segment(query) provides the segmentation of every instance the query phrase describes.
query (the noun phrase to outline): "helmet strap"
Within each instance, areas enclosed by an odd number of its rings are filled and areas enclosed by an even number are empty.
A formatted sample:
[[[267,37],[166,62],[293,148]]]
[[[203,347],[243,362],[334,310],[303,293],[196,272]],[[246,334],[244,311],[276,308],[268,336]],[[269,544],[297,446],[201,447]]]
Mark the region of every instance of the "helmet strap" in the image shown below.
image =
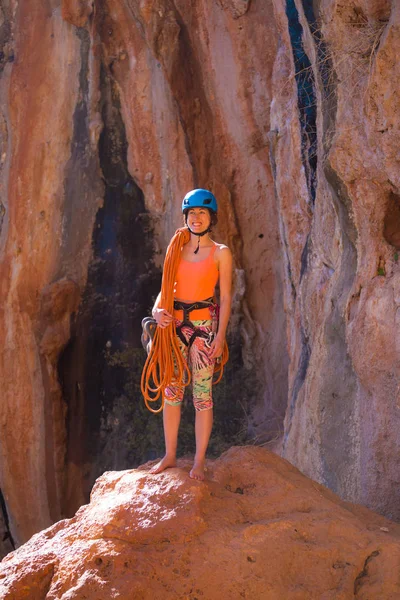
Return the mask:
[[[200,238],[205,235],[211,231],[211,227],[209,227],[204,231],[200,233],[196,233],[191,230],[186,223],[186,225],[189,231],[192,235],[194,235],[198,236],[198,242],[197,247],[194,251],[194,254],[197,254],[199,250],[200,242]]]

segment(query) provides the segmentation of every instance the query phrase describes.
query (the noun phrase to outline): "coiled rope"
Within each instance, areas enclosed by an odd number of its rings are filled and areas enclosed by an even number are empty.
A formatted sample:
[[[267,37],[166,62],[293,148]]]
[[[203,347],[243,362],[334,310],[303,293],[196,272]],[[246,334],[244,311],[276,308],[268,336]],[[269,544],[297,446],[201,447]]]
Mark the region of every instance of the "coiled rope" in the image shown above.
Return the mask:
[[[189,368],[180,350],[174,321],[169,327],[163,328],[157,327],[150,350],[142,372],[141,381],[141,389],[146,407],[155,414],[163,411],[165,390],[172,383],[178,386],[189,385],[191,376]],[[168,246],[164,262],[161,289],[160,306],[173,315],[174,291],[174,285],[183,247],[190,239],[190,233],[187,227],[177,229]],[[221,380],[224,366],[229,358],[229,351],[225,340],[221,361],[215,363],[214,374],[217,376],[213,382],[214,385]],[[161,404],[157,409],[153,408],[151,404],[161,399]]]

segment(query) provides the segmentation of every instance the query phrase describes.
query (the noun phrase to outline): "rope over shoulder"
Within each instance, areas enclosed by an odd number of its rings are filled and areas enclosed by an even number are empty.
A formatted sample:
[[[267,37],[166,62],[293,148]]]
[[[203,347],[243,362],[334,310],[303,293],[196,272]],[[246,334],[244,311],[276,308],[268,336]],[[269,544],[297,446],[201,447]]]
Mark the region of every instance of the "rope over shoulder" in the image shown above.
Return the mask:
[[[141,379],[141,389],[146,406],[152,413],[158,413],[163,410],[165,390],[173,380],[179,385],[187,386],[190,382],[190,370],[180,351],[176,333],[175,322],[164,328],[157,327],[151,348],[144,366]],[[174,293],[174,285],[183,247],[190,239],[190,233],[187,227],[177,229],[168,246],[164,263],[161,287],[161,294],[160,305],[171,314],[173,313]],[[221,362],[215,364],[214,373],[217,377],[212,383],[217,383],[222,379],[223,369],[229,357],[228,347],[225,341]],[[153,408],[150,404],[160,399],[161,404],[157,409]]]

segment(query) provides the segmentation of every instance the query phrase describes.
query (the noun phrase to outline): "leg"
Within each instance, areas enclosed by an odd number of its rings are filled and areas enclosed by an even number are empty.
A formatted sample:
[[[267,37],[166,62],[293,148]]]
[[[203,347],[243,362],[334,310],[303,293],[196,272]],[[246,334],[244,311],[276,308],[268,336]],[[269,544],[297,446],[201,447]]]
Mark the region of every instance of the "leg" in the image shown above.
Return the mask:
[[[204,476],[205,458],[213,423],[212,383],[215,361],[216,360],[209,357],[210,349],[206,339],[198,337],[195,340],[190,350],[190,361],[192,373],[193,387],[193,400],[196,411],[195,429],[196,443],[196,452],[193,467],[190,472],[190,477],[199,480],[203,480]],[[207,322],[196,322],[197,326],[206,332],[211,333],[211,323]]]
[[[193,467],[190,472],[190,477],[199,480],[204,480],[204,474],[205,458],[213,423],[213,409],[211,408],[204,410],[196,411],[195,429],[196,445],[196,452]]]
[[[165,455],[160,462],[153,467],[150,471],[150,473],[155,474],[159,473],[168,468],[176,466],[176,456],[178,433],[181,415],[181,404],[173,405],[166,403],[165,402],[163,412],[163,421],[165,444],[166,451]]]
[[[176,466],[176,456],[178,436],[179,427],[181,416],[181,408],[184,392],[184,387],[178,385],[172,381],[170,385],[166,388],[165,393],[163,413],[163,422],[165,445],[165,455],[150,471],[151,474],[157,474],[168,468]],[[179,348],[186,361],[187,348],[179,339]]]

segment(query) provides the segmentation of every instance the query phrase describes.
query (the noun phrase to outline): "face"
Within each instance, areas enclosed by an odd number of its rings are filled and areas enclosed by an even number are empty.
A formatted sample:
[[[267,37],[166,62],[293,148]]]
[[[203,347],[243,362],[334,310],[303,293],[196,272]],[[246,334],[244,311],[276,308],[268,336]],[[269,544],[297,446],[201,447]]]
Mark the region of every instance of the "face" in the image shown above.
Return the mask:
[[[188,211],[187,218],[187,223],[191,231],[195,233],[200,233],[206,230],[209,226],[211,222],[211,218],[209,210],[206,208],[199,207],[197,208],[193,208]]]

